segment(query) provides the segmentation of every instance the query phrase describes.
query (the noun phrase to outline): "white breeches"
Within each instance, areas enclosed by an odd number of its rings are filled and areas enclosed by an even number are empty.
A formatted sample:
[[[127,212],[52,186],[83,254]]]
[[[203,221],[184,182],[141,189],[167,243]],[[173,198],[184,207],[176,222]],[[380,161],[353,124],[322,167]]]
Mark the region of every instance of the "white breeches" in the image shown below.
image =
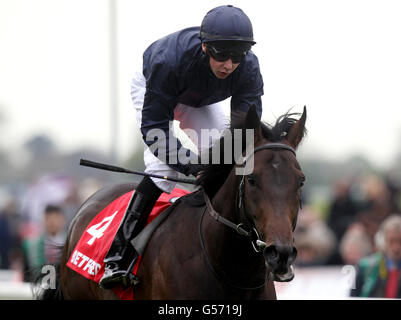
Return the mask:
[[[222,101],[214,104],[198,108],[191,107],[183,104],[177,104],[174,111],[174,120],[179,121],[179,127],[181,131],[171,124],[170,127],[170,133],[175,137],[182,135],[182,131],[187,135],[197,149],[198,153],[205,149],[208,149],[214,141],[220,137],[224,129],[228,128],[229,122],[229,118],[225,115]],[[146,82],[145,78],[141,72],[136,72],[131,83],[131,95],[136,114],[137,125],[141,128],[142,111],[146,89]],[[179,173],[159,159],[150,151],[148,146],[144,143],[144,154],[145,172],[148,173],[177,178]],[[155,178],[151,178],[159,188],[165,192],[170,193],[176,185],[176,182]],[[216,134],[206,139],[201,139],[201,129],[217,130],[218,136]]]

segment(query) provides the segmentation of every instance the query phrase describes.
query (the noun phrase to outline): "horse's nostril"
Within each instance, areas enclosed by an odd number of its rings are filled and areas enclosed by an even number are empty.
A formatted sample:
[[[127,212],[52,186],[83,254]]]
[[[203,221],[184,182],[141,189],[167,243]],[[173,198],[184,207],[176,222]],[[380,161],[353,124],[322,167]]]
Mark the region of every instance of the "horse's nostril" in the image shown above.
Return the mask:
[[[283,264],[292,264],[295,259],[297,255],[297,250],[295,247],[289,246],[282,246],[270,245],[264,250],[264,254],[266,259],[270,264],[274,264],[278,263]]]
[[[268,261],[273,261],[278,260],[279,256],[279,254],[276,248],[276,246],[272,245],[266,248],[264,252],[265,256]]]

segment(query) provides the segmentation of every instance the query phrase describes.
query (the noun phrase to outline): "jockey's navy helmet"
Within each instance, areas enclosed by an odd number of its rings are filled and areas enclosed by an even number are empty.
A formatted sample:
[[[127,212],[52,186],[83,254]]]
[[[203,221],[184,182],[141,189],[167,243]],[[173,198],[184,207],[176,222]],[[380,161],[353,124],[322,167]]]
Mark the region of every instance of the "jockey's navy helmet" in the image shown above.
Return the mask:
[[[202,42],[211,44],[217,42],[221,44],[225,42],[230,43],[230,46],[235,43],[242,47],[245,46],[250,47],[256,43],[253,37],[253,30],[251,22],[247,15],[239,8],[229,5],[225,5],[214,8],[207,13],[202,22],[200,30],[200,38]]]

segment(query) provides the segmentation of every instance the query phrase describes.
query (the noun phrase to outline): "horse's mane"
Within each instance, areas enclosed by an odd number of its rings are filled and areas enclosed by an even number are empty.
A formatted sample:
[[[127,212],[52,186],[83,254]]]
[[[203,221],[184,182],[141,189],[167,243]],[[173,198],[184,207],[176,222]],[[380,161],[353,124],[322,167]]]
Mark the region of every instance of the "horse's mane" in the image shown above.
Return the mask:
[[[225,134],[218,140],[215,143],[209,150],[209,164],[205,165],[202,173],[198,180],[198,185],[202,186],[206,193],[211,197],[213,197],[224,183],[235,164],[234,154],[231,155],[231,161],[229,164],[225,164],[224,159],[228,158],[219,150],[223,150],[224,140],[230,137],[232,141],[231,141],[234,146],[234,135],[233,133],[236,128],[230,125],[229,130],[229,134]],[[273,125],[263,122],[260,123],[263,137],[271,142],[278,142],[284,138],[288,133],[297,120],[292,117],[301,114],[297,113],[288,113],[287,113],[279,117]],[[219,158],[220,160],[219,164],[212,164],[212,154],[216,151],[215,144],[219,144],[221,147],[216,149],[220,151]],[[246,141],[243,134],[242,145],[242,152],[246,147],[245,143]],[[305,134],[306,130],[302,133]]]

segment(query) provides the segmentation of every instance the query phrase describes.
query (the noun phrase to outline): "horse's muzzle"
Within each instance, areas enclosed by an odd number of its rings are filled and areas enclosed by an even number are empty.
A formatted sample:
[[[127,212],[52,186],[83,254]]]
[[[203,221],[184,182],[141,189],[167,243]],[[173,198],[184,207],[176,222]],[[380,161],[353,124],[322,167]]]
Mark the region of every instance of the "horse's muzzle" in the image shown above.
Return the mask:
[[[297,255],[297,249],[292,246],[286,246],[270,245],[264,249],[263,253],[268,267],[274,276],[274,281],[278,281],[282,282],[291,281],[294,276],[292,265]]]

